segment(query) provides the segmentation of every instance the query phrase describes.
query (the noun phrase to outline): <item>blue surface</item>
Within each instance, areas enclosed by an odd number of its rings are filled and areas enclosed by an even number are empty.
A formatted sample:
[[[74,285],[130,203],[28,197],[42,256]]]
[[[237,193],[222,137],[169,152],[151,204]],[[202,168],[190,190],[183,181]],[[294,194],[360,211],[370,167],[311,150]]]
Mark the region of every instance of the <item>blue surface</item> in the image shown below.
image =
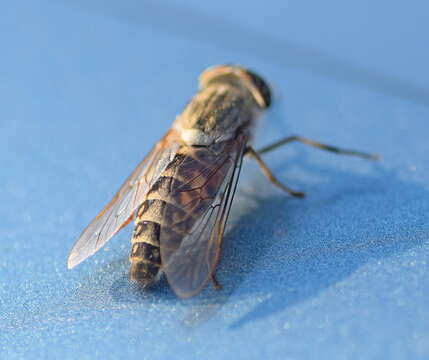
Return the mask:
[[[0,357],[4,359],[40,358],[51,359],[171,359],[176,358],[235,359],[429,359],[429,217],[429,141],[429,89],[428,5],[424,1],[395,5],[390,1],[360,1],[354,5],[336,0],[314,3],[292,1],[267,4],[258,1],[168,2],[161,9],[150,2],[124,1],[118,6],[114,1],[16,1],[3,3],[0,17],[1,71],[0,144]],[[288,134],[298,134],[329,143],[383,154],[383,161],[376,163],[333,155],[295,144],[265,157],[277,175],[290,186],[308,192],[305,200],[290,199],[267,182],[254,164],[247,160],[233,207],[218,276],[225,289],[219,293],[209,289],[193,300],[178,300],[163,281],[154,291],[141,293],[127,282],[130,227],[123,231],[95,256],[72,271],[66,270],[66,255],[81,231],[106,202],[137,163],[168,128],[177,113],[196,90],[198,74],[209,65],[227,62],[240,63],[258,71],[273,84],[277,94],[274,106],[260,127],[256,143],[261,146]]]

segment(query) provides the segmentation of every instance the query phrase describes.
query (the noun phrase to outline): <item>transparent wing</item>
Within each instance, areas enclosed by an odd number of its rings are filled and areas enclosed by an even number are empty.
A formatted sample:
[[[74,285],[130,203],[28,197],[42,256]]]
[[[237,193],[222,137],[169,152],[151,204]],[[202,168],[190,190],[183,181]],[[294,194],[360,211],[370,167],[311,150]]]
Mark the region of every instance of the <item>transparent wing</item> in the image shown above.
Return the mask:
[[[241,163],[246,143],[245,138],[241,138],[225,148],[223,152],[212,159],[212,163],[206,166],[194,177],[174,191],[175,195],[181,194],[181,196],[190,199],[182,209],[191,215],[182,218],[172,226],[162,229],[160,240],[163,269],[166,274],[168,282],[178,296],[184,298],[194,296],[202,290],[212,276],[219,260],[222,240],[226,222],[232,202],[241,167]],[[180,173],[186,173],[186,168],[193,161],[183,161],[181,167],[177,171],[180,178]],[[210,161],[210,156],[206,153],[205,159]]]
[[[98,215],[85,229],[73,247],[68,258],[68,269],[72,268],[92,255],[96,252],[117,232],[131,221],[135,211],[143,200],[148,189],[171,160],[174,156],[179,146],[176,140],[176,133],[170,130],[163,138],[151,151],[136,168],[133,172],[126,180],[114,197],[103,209]]]

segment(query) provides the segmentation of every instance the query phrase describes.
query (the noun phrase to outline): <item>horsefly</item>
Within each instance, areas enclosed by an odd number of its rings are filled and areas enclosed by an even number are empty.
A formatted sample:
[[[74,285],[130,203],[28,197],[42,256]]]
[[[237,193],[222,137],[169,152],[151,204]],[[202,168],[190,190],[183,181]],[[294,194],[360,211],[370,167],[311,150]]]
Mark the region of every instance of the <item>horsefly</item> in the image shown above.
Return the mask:
[[[179,297],[187,298],[198,294],[211,279],[216,290],[221,287],[215,276],[216,267],[220,259],[223,234],[239,177],[243,156],[247,155],[255,159],[264,174],[272,183],[293,196],[303,198],[305,193],[292,190],[278,181],[263,161],[260,155],[283,145],[295,141],[340,154],[353,155],[374,160],[376,156],[355,151],[341,149],[298,136],[290,136],[258,151],[254,150],[250,144],[253,136],[254,126],[261,113],[271,105],[271,92],[267,83],[254,72],[239,66],[222,65],[207,69],[199,76],[200,89],[173,123],[172,127],[136,168],[113,198],[83,232],[71,251],[68,260],[68,268],[72,268],[95,253],[115,234],[134,219],[135,227],[131,240],[132,244],[130,255],[130,279],[145,287],[150,286],[164,273],[170,286]]]

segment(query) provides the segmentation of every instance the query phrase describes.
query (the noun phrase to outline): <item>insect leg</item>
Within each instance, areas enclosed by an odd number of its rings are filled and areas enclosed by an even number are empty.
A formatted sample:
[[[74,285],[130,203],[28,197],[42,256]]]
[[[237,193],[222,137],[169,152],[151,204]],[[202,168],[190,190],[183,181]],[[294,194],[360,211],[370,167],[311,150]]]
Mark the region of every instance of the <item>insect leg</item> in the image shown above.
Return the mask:
[[[360,157],[365,159],[376,160],[380,158],[380,156],[375,154],[370,154],[358,151],[345,149],[341,149],[330,145],[320,143],[310,139],[298,136],[289,136],[272,144],[261,149],[257,152],[260,154],[266,153],[275,149],[283,145],[296,141],[313,147],[332,152],[338,154],[355,156]]]
[[[262,159],[257,151],[255,151],[252,147],[248,146],[246,150],[245,154],[250,156],[255,159],[264,175],[275,185],[286,192],[295,197],[303,198],[306,195],[302,192],[293,190],[286,186],[281,183],[274,175]]]
[[[211,281],[212,279],[213,286],[215,290],[221,290],[222,288],[222,286],[217,279],[214,273],[211,276]]]

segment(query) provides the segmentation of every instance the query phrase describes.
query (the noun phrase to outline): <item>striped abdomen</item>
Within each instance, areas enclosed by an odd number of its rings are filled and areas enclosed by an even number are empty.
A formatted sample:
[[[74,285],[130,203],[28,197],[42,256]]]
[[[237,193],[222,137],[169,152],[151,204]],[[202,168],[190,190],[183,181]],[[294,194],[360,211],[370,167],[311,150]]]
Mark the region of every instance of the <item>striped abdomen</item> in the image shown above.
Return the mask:
[[[159,271],[161,265],[160,248],[159,240],[160,236],[160,223],[144,219],[144,216],[137,216],[135,223],[135,227],[131,242],[132,244],[130,255],[131,268],[130,269],[130,278],[133,280],[138,282],[142,285],[150,285],[155,279]],[[141,209],[147,209],[149,206],[149,202],[147,199],[140,207],[139,212],[140,214]]]
[[[211,204],[223,180],[227,167],[221,166],[226,163],[228,156],[213,153],[210,148],[194,148],[183,146],[151,187],[146,196],[145,200],[138,209],[135,221],[135,228],[132,239],[132,247],[130,255],[131,268],[130,273],[130,278],[146,286],[154,282],[162,266],[160,244],[163,240],[164,252],[168,253],[175,250],[180,244],[183,238]]]

